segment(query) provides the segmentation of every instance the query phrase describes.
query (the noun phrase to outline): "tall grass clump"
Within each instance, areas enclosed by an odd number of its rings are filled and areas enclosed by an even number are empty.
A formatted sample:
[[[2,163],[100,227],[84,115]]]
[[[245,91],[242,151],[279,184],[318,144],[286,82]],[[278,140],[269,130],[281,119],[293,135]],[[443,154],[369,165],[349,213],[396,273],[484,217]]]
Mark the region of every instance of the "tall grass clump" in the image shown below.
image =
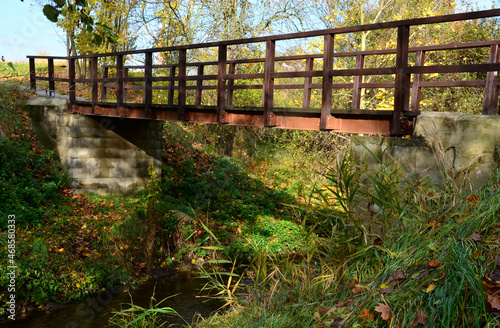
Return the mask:
[[[451,188],[449,182],[438,183],[416,174],[407,174],[402,165],[382,163],[375,157],[371,164],[347,151],[326,173],[323,186],[318,188],[311,202],[315,207],[308,209],[306,227],[319,236],[315,247],[299,258],[268,258],[265,278],[246,288],[246,301],[230,315],[213,317],[202,323],[202,327],[228,326],[255,327],[281,327],[285,326],[318,327],[411,327],[415,326],[436,327],[492,327],[499,324],[494,313],[499,312],[500,268],[497,264],[499,250],[498,235],[500,231],[497,219],[500,214],[500,174],[492,174],[492,181],[481,189]]]
[[[161,307],[160,305],[168,299],[167,297],[158,303],[153,295],[150,300],[149,308],[145,308],[132,303],[128,304],[129,307],[115,312],[108,322],[110,323],[109,327],[119,327],[142,328],[154,328],[168,326],[172,326],[168,324],[168,318],[174,317],[179,318],[185,323],[186,327],[191,327],[179,314],[179,313],[170,307]]]

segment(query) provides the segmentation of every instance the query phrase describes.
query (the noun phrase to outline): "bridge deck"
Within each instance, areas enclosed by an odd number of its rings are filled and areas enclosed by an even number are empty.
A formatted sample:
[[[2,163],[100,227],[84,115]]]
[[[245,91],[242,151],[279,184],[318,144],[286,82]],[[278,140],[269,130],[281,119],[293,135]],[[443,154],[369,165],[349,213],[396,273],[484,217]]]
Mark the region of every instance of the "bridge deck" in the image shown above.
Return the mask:
[[[256,38],[113,53],[66,57],[29,56],[31,88],[36,91],[37,81],[48,81],[49,90],[55,90],[55,82],[63,84],[68,90],[70,101],[68,112],[87,115],[195,122],[312,130],[332,130],[342,132],[389,135],[399,135],[411,133],[414,120],[419,113],[422,87],[480,87],[484,89],[483,114],[495,116],[498,112],[498,80],[496,72],[500,70],[499,55],[500,40],[478,41],[456,44],[443,44],[421,47],[409,47],[410,27],[500,16],[500,8],[491,10],[314,31]],[[385,29],[395,29],[397,48],[364,51],[334,52],[336,35]],[[447,63],[425,65],[426,54],[439,51],[452,51],[485,47],[489,52],[488,62],[455,65]],[[276,41],[310,38],[323,37],[323,53],[276,56]],[[388,89],[394,90],[392,110],[386,111],[362,109],[363,90]],[[465,72],[485,73],[481,79],[463,80],[455,78],[430,81],[422,78],[426,74],[464,73]],[[263,54],[254,58],[228,59],[228,48],[246,47],[257,44],[255,52],[261,47]],[[365,59],[372,56],[395,56],[392,67],[367,67]],[[286,91],[290,99],[301,98],[295,107],[278,107],[277,93]],[[68,61],[68,78],[54,77],[54,60]],[[76,62],[87,62],[90,69],[88,77],[78,78],[76,72]],[[77,85],[90,89],[90,101],[76,101]],[[347,104],[337,105],[336,94],[350,90],[350,99]],[[46,59],[48,63],[45,75],[38,74],[35,59]],[[349,58],[351,63],[348,67],[336,68],[334,64],[340,58]],[[215,57],[218,60],[198,61],[200,51],[207,57]],[[132,62],[132,56],[137,63],[126,65],[126,61]],[[337,110],[336,106],[349,109]]]

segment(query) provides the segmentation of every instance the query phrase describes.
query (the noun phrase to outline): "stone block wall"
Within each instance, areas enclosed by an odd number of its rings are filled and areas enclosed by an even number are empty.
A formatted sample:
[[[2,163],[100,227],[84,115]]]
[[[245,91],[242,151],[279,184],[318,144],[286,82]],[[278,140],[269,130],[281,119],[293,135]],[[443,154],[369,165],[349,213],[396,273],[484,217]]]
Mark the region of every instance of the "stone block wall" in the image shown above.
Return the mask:
[[[103,117],[93,117],[67,114],[62,110],[63,106],[56,108],[50,104],[40,105],[30,99],[32,117],[38,117],[41,134],[45,133],[49,136],[42,139],[50,139],[54,144],[64,170],[72,176],[71,187],[75,192],[94,192],[100,194],[129,194],[143,189],[149,177],[148,170],[150,163],[154,163],[157,174],[161,175],[161,165],[163,126],[163,122],[147,120],[129,119],[119,119]]]
[[[495,174],[500,167],[500,116],[490,116],[459,113],[429,112],[423,112],[417,119],[413,136],[409,139],[399,138],[385,138],[360,136],[354,137],[352,145],[354,153],[362,158],[366,157],[374,169],[378,165],[376,160],[368,153],[372,152],[384,162],[392,162],[399,161],[407,171],[421,174],[427,176],[436,181],[452,178],[457,184],[477,188],[489,181],[491,174]]]

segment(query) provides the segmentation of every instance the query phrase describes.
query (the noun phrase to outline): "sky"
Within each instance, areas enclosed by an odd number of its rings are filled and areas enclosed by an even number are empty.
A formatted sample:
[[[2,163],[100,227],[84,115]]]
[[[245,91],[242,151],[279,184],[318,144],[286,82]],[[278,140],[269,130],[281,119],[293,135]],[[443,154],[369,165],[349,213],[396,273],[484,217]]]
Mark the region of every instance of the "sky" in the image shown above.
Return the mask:
[[[6,61],[27,61],[26,55],[38,55],[41,51],[49,55],[59,55],[64,56],[66,53],[64,41],[64,34],[60,31],[56,31],[56,24],[51,22],[43,15],[41,7],[32,0],[26,0],[22,2],[19,0],[0,0],[0,56],[4,56]]]
[[[0,0],[0,56],[4,57],[6,61],[20,62],[21,61],[27,61],[26,56],[43,54],[55,56],[62,56],[66,55],[66,48],[64,42],[64,33],[53,23],[47,20],[43,14],[41,7],[32,0],[25,0],[22,2],[19,0]],[[494,0],[473,0],[472,2],[476,3],[480,9],[492,9]]]

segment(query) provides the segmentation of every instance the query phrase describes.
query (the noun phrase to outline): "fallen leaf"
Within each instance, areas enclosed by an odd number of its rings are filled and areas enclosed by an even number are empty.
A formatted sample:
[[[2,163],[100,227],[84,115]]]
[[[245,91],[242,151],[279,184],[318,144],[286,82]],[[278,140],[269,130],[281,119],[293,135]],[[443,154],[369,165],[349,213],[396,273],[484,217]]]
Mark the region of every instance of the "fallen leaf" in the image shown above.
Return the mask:
[[[380,287],[381,289],[385,289],[388,288],[388,285],[384,283],[384,285],[383,283]]]
[[[489,277],[483,277],[482,282],[483,288],[486,293],[489,294],[493,295],[494,294],[500,292],[500,284],[498,284],[490,279]]]
[[[428,293],[434,290],[437,286],[432,284],[431,284],[427,287],[426,292]]]
[[[396,328],[401,328],[402,327],[400,322],[399,321],[395,327]]]
[[[339,317],[335,317],[334,320],[331,325],[331,328],[336,328],[344,326],[345,327],[344,325],[343,325],[345,321],[343,321],[345,320]]]
[[[475,240],[478,241],[482,240],[482,236],[480,234],[476,233],[472,233],[469,237],[469,239]]]
[[[427,247],[432,250],[435,251],[437,251],[438,250],[436,245],[432,242],[431,241]]]
[[[354,299],[352,298],[349,299],[345,302],[344,302],[343,306],[350,306],[354,303]]]
[[[470,195],[467,199],[467,201],[470,203],[476,203],[480,200],[479,196],[478,196],[474,194]],[[480,160],[477,161],[480,162]]]
[[[432,269],[436,268],[440,265],[440,261],[438,259],[434,259],[432,260],[427,263],[427,267],[428,269]]]
[[[381,313],[382,319],[389,322],[392,317],[392,311],[389,306],[384,303],[382,303],[380,302],[375,308],[374,310],[380,313]]]
[[[418,311],[414,319],[414,325],[419,324],[423,325],[424,326],[426,325],[427,315],[424,313],[420,311]]]
[[[500,297],[496,296],[488,295],[488,301],[492,308],[493,309],[495,309],[500,310]]]
[[[367,320],[372,321],[375,319],[374,314],[369,311],[368,309],[364,309],[360,315],[359,316],[361,319],[362,317],[362,323],[365,323]]]
[[[439,222],[436,220],[432,220],[427,223],[428,225],[433,227],[434,228],[439,228]]]
[[[406,277],[404,273],[400,270],[398,269],[395,273],[392,278],[393,281],[403,280],[407,278]]]
[[[361,291],[361,285],[357,284],[356,283],[355,288],[352,289],[352,292],[355,293],[360,293]]]
[[[496,283],[496,284],[500,284],[500,270],[498,269],[496,269],[494,273],[489,277],[491,280],[492,281]]]
[[[389,294],[393,293],[393,289],[390,287],[386,288],[381,288],[380,291],[381,294]]]
[[[329,309],[323,306],[317,306],[317,309],[319,313],[326,313],[330,310]]]
[[[426,270],[424,271],[423,271],[419,273],[417,278],[420,279],[428,275],[429,272]]]

